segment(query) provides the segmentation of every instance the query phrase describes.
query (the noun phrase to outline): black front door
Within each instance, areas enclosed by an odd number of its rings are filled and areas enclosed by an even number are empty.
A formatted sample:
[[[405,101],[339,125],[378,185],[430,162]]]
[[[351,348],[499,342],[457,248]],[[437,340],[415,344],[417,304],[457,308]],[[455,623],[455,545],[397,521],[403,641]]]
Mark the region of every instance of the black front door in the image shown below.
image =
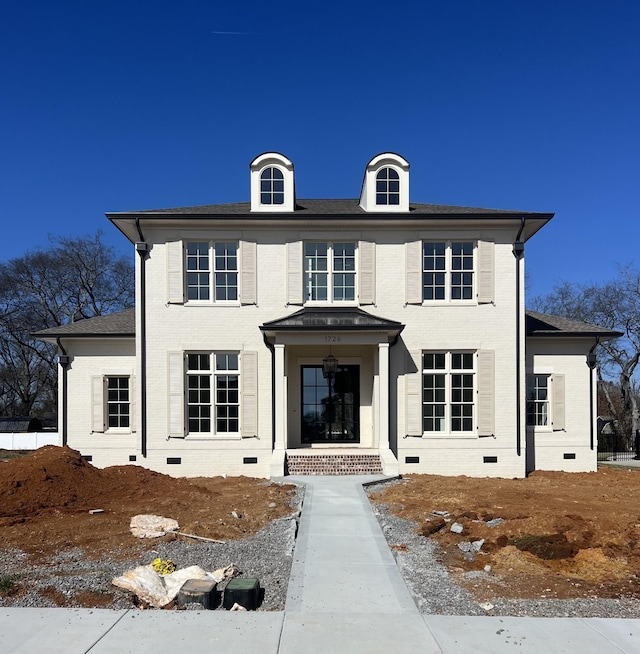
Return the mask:
[[[339,365],[335,374],[328,378],[324,378],[322,365],[310,365],[301,367],[302,381],[301,385],[302,391],[302,443],[335,442],[358,443],[360,439],[359,432],[359,365]]]

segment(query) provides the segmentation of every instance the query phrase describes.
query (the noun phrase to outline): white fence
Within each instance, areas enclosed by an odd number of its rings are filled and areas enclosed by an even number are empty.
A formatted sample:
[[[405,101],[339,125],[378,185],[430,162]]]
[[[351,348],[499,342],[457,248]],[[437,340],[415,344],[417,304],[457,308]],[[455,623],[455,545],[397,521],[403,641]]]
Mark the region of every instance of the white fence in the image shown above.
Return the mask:
[[[21,432],[15,432],[11,433],[0,433],[0,449],[11,450],[33,450],[46,445],[59,445],[59,434],[56,432],[31,432],[27,433]]]

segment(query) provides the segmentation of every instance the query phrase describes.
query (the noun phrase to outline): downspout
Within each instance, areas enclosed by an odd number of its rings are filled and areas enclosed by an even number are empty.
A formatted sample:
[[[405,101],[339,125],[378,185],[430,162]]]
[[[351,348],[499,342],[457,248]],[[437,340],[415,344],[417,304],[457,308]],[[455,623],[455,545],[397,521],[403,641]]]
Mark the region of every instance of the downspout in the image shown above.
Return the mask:
[[[62,354],[58,354],[58,362],[62,369],[62,446],[66,446],[68,441],[68,419],[67,415],[68,411],[68,394],[67,373],[70,362],[70,358],[65,350],[59,337],[57,337],[56,340],[57,347]]]
[[[521,427],[522,423],[521,408],[521,305],[521,264],[524,254],[524,242],[520,239],[527,220],[522,216],[520,228],[513,246],[513,253],[516,260],[516,451],[518,456],[521,456]]]
[[[140,370],[141,416],[141,454],[145,459],[147,455],[147,397],[146,388],[147,366],[146,329],[146,261],[149,250],[140,226],[140,217],[137,217],[135,221],[136,226],[140,240],[135,243],[135,248],[140,257],[140,284],[139,295],[140,317]]]
[[[272,397],[271,416],[272,440],[272,452],[275,447],[275,411],[276,407],[275,402],[275,349],[274,345],[270,343],[265,332],[263,332],[263,339],[266,346],[271,351],[271,393]]]
[[[594,344],[591,348],[586,358],[586,362],[590,370],[590,449],[594,450],[594,412],[597,406],[597,398],[596,401],[596,407],[594,407],[594,373],[597,363],[597,358],[595,352],[595,350],[599,344],[599,337],[596,337],[596,340]]]

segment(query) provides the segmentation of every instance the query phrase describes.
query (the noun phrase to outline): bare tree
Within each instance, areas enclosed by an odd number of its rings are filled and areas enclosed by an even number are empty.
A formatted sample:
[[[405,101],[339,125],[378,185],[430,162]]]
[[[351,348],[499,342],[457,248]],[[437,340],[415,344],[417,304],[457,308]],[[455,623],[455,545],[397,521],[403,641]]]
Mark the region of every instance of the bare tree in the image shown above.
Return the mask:
[[[615,280],[599,285],[572,285],[566,282],[556,287],[551,294],[535,299],[532,304],[535,309],[598,325],[622,332],[622,337],[603,342],[599,347],[599,380],[616,379],[618,384],[601,384],[611,416],[617,420],[619,432],[624,435],[629,446],[633,441],[633,434],[640,428],[639,383],[638,377],[640,358],[640,271],[628,266],[621,269]],[[614,397],[613,393],[619,393],[620,397]]]
[[[22,416],[55,412],[57,373],[54,360],[55,350],[52,346],[31,338],[31,332],[70,323],[82,319],[107,314],[132,306],[134,302],[134,282],[133,263],[124,257],[117,256],[113,247],[104,244],[100,231],[93,236],[75,238],[51,237],[48,249],[36,250],[0,264],[0,415]]]

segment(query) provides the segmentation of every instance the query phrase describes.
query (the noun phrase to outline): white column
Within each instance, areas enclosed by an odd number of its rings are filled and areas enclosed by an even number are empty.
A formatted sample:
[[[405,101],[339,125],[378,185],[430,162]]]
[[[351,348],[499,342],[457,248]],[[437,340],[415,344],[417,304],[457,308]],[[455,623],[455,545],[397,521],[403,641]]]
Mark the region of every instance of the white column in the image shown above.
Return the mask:
[[[274,345],[275,353],[274,360],[275,377],[274,381],[275,439],[274,449],[278,450],[282,450],[286,449],[286,435],[285,431],[286,425],[285,413],[286,409],[286,388],[285,365],[285,347],[282,343]]]
[[[384,450],[389,449],[389,342],[378,344],[378,352],[379,356],[378,369],[379,382],[378,387],[378,417],[379,421],[378,428],[379,439],[378,446],[379,450]]]

